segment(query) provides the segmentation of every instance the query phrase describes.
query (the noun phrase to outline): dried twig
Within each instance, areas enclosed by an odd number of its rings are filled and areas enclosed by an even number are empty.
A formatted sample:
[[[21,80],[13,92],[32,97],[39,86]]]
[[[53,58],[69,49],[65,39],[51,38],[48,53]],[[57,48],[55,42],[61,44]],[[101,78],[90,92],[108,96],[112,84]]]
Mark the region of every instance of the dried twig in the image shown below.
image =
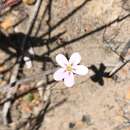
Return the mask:
[[[113,77],[117,72],[123,68],[126,64],[130,62],[130,60],[127,60],[123,62],[120,61],[114,69],[109,73],[109,77]]]
[[[8,120],[7,115],[8,117],[9,110],[11,106],[11,101],[9,101],[5,103],[3,107],[3,121],[6,126],[8,124]],[[16,81],[19,70],[19,64],[16,64],[16,65],[13,70],[12,73],[11,79],[10,80],[10,84]],[[7,98],[13,97],[11,96],[15,94],[13,93],[16,93],[17,88],[15,87],[13,88],[11,87],[8,89]]]
[[[3,91],[3,88],[7,90],[10,88],[12,88],[16,87],[16,88],[21,84],[27,83],[28,82],[33,81],[38,79],[38,80],[42,79],[43,80],[45,76],[50,74],[54,72],[56,70],[54,69],[47,71],[43,73],[39,73],[34,75],[30,77],[25,78],[20,80],[18,80],[9,84],[5,86],[1,86],[0,89],[1,87]],[[14,100],[14,98],[17,98],[22,96],[23,95],[24,95],[32,90],[36,89],[40,87],[42,87],[40,86],[46,84],[44,83],[42,84],[36,84],[36,85],[32,87],[28,90],[23,93],[19,94],[17,94],[17,92],[12,95],[12,96],[5,98],[4,99],[0,101],[0,105],[4,104],[6,102]],[[15,87],[14,85],[15,83]]]
[[[41,4],[42,0],[37,0],[37,3],[35,4],[34,11],[32,14],[33,14],[31,18],[30,19],[29,23],[28,24],[29,26],[27,30],[26,35],[23,41],[22,48],[22,50],[24,55],[25,46],[28,36],[32,33],[32,29],[34,25],[39,11]],[[25,56],[24,58],[26,66],[28,67],[26,68],[31,68],[32,65],[30,57]],[[34,52],[32,47],[29,47],[31,48],[27,51],[31,54],[34,55]]]
[[[23,127],[27,127],[28,130],[37,130],[37,127],[38,129],[40,125],[39,125],[44,119],[46,112],[47,112],[51,102],[50,98],[51,94],[52,93],[49,93],[48,97],[45,101],[43,98],[40,106],[37,111],[38,112],[34,114],[36,115],[29,114],[31,115],[28,115],[28,117],[21,119],[20,120],[15,122],[14,125],[15,123],[15,128],[12,129],[17,130]]]
[[[123,55],[118,53],[115,47],[114,49],[111,45],[111,44],[116,36],[119,34],[115,34],[117,35],[115,36],[108,41],[105,37],[105,34],[106,30],[105,28],[103,36],[103,40],[106,44],[107,42],[107,45],[119,58],[120,59],[123,61],[119,61],[119,62],[109,74],[109,77],[112,77],[121,69],[129,62],[130,62],[130,59],[128,59],[124,56],[127,54]],[[125,49],[125,53],[127,53],[129,46],[129,44],[125,46],[127,47],[123,48]]]
[[[34,20],[36,17],[40,6],[41,0],[37,0],[37,2],[35,6],[34,12],[35,12],[34,14],[30,19],[29,25],[27,31],[26,35],[23,40],[22,44],[22,48],[21,48],[24,53],[25,47],[25,46],[28,36],[30,33],[32,29],[34,22]],[[7,118],[9,111],[9,110],[11,106],[11,101],[9,101],[5,103],[3,109],[3,121],[6,126],[8,123],[9,123]],[[19,63],[14,67],[13,72],[13,73],[10,80],[10,84],[14,83],[17,79],[17,77],[19,70],[20,64],[22,59],[22,57],[18,57],[20,58],[18,59],[20,62],[20,63]],[[12,87],[14,88],[10,87],[8,92],[7,97],[8,98],[12,97],[12,94],[13,96],[16,92],[16,88],[18,87]]]
[[[43,98],[41,106],[38,113],[30,120],[30,124],[31,124],[28,128],[28,130],[37,130],[40,126],[40,125],[44,119],[46,113],[49,107],[51,102],[51,98],[49,97],[51,97],[51,93],[48,93],[48,95],[45,101]]]

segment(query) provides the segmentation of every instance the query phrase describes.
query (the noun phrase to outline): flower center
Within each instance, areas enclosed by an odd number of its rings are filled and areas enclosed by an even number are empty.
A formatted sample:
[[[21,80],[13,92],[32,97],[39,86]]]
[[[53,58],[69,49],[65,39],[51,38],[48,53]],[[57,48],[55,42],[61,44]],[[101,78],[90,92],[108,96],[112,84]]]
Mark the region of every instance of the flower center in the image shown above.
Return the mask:
[[[73,70],[72,65],[68,64],[66,70],[70,72]]]

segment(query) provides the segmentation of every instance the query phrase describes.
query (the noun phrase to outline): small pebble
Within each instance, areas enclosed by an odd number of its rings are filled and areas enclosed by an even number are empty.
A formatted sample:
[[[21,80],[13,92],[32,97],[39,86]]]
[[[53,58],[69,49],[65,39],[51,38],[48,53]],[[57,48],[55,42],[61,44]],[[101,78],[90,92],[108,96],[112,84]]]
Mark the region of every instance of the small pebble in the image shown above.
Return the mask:
[[[29,69],[32,67],[32,62],[30,58],[26,56],[24,58],[26,68]]]
[[[92,125],[91,116],[89,115],[84,115],[83,114],[81,122],[82,121],[83,123],[87,123],[87,125]]]
[[[75,123],[74,122],[70,122],[69,124],[69,128],[71,128],[71,129],[75,127]]]

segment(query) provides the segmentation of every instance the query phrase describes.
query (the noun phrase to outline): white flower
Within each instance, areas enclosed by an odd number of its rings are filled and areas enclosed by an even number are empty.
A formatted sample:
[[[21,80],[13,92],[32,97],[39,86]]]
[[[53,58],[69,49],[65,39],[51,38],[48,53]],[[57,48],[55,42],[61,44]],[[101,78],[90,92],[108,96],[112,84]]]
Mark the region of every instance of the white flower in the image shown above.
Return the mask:
[[[56,57],[56,62],[62,67],[56,71],[53,76],[56,81],[59,81],[64,80],[64,84],[68,87],[72,87],[74,84],[74,74],[82,75],[86,75],[88,73],[88,69],[87,67],[83,65],[79,65],[80,61],[81,61],[81,57],[79,53],[73,53],[70,58],[69,60],[69,62],[63,54],[58,54]]]

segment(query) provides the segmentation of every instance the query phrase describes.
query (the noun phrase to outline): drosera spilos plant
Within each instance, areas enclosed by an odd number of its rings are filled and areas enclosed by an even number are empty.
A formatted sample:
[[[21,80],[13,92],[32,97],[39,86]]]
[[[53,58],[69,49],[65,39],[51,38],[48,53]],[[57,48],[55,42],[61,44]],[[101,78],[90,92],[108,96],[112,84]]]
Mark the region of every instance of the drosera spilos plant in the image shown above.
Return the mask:
[[[69,60],[67,60],[67,58],[62,54],[58,54],[56,57],[56,61],[59,66],[61,66],[61,68],[60,68],[55,72],[53,76],[56,81],[60,81],[64,80],[64,82],[65,86],[70,87],[72,87],[74,84],[75,83],[74,78],[75,75],[79,75],[83,76],[87,74],[88,72],[88,68],[86,66],[82,65],[79,64],[81,60],[81,57],[79,53],[77,52],[76,52],[71,55]]]

